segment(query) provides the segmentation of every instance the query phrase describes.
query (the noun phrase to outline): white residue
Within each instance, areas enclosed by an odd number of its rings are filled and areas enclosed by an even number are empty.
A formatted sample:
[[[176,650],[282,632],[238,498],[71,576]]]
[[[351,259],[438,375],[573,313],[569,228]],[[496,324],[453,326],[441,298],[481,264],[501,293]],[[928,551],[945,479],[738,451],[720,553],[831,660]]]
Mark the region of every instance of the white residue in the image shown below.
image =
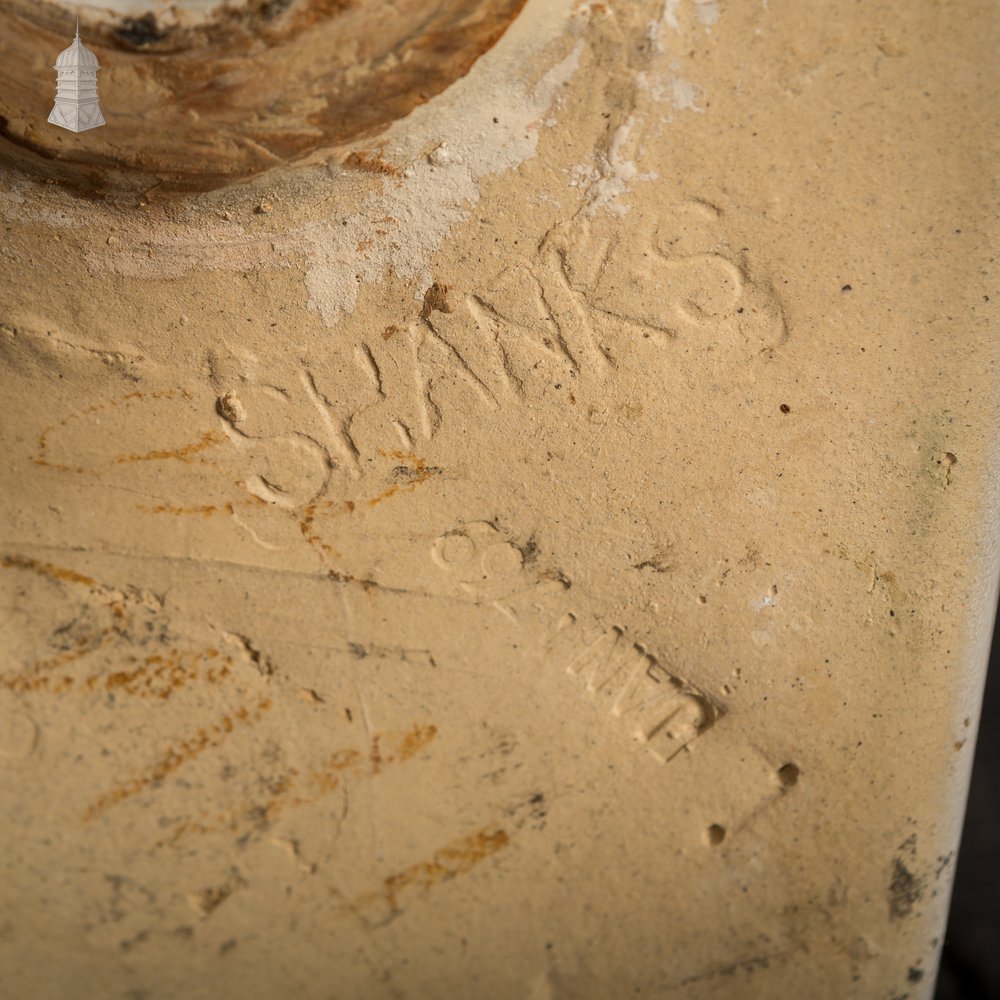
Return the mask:
[[[705,109],[697,105],[701,89],[697,85],[677,77],[671,84],[672,96],[672,103],[675,110],[688,110],[703,113]]]
[[[572,188],[588,188],[599,179],[600,175],[597,169],[591,165],[581,164],[577,164],[571,167],[569,185]]]
[[[675,32],[679,32],[680,27],[677,15],[677,10],[680,0],[665,0],[662,10],[659,16],[650,21],[646,29],[646,38],[652,44],[654,51],[661,53],[665,51],[663,39],[663,30],[665,25]]]
[[[309,305],[329,327],[356,308],[360,285],[379,281],[390,272],[426,288],[430,258],[479,200],[481,180],[514,168],[535,154],[540,130],[554,123],[559,96],[579,65],[584,48],[583,39],[533,86],[526,84],[524,70],[565,28],[571,17],[571,0],[548,0],[532,7],[533,16],[518,18],[497,45],[481,57],[468,75],[386,131],[379,156],[399,169],[398,176],[385,176],[355,211],[344,212],[342,196],[359,183],[358,177],[334,170],[325,215],[286,230],[262,232],[226,218],[209,225],[171,226],[133,214],[119,229],[115,242],[95,241],[86,253],[92,269],[140,277],[172,278],[200,270],[240,271],[295,266],[304,256]],[[0,198],[0,216],[32,216],[58,226],[108,226],[107,214],[65,198],[66,214],[15,202],[23,193],[9,183],[5,198]],[[59,201],[46,191],[46,207]]]
[[[616,129],[606,154],[599,154],[597,167],[593,171],[593,177],[584,211],[586,215],[593,215],[602,207],[618,215],[623,215],[628,211],[628,207],[618,202],[618,198],[626,193],[631,182],[637,180],[642,181],[656,179],[656,173],[640,173],[635,163],[624,155],[624,146],[634,125],[633,117],[629,116],[625,123]],[[587,168],[574,168],[575,175],[582,178],[586,174],[577,172]]]
[[[405,280],[418,278],[416,296],[430,283],[429,260],[455,226],[462,222],[479,198],[479,182],[485,177],[509,170],[534,155],[545,116],[576,69],[584,47],[581,40],[567,57],[550,69],[530,92],[500,60],[490,61],[487,79],[463,95],[464,101],[456,108],[435,110],[432,120],[425,123],[435,129],[435,153],[447,149],[447,157],[434,154],[410,161],[412,170],[402,183],[387,177],[380,192],[368,196],[357,213],[308,226],[300,233],[309,244],[306,284],[312,309],[318,311],[329,326],[356,306],[359,284],[379,281],[389,270]],[[419,125],[429,116],[414,114],[418,127],[400,140],[401,147],[423,139]],[[390,149],[385,154],[392,159],[408,154],[406,148]],[[492,95],[487,103],[482,94]]]
[[[640,72],[637,76],[637,81],[641,90],[657,103],[669,103],[677,112],[686,110],[703,113],[705,109],[698,104],[702,94],[700,87],[670,73],[650,73]],[[674,63],[670,69],[675,69]]]
[[[718,21],[720,12],[718,0],[694,0],[694,11],[699,23],[706,27],[710,27]]]

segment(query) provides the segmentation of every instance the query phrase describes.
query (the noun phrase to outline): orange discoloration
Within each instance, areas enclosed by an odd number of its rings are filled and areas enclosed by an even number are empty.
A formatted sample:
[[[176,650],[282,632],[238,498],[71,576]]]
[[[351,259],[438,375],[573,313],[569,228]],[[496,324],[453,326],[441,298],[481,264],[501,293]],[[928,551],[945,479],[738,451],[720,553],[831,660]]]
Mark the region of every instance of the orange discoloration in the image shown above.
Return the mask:
[[[371,773],[375,775],[380,773],[383,761],[380,745],[380,736],[377,734],[372,737],[371,742],[369,758],[371,767]],[[391,763],[393,759],[390,755],[385,763]]]
[[[385,500],[390,498],[400,491],[400,487],[397,485],[393,485],[382,493],[374,497],[369,500],[369,505],[374,507]]]
[[[254,495],[249,495],[238,500],[215,504],[184,506],[177,506],[169,504],[160,504],[153,507],[137,503],[136,508],[146,513],[167,514],[178,516],[197,516],[210,517],[216,514],[225,514],[234,515],[237,508],[243,509],[267,507],[271,506],[267,501]]]
[[[42,674],[38,676],[8,675],[0,680],[0,684],[3,688],[19,694],[43,691],[54,693],[62,693],[74,685],[75,679],[70,676],[52,676],[48,674]],[[68,662],[84,654],[68,654],[63,658],[58,658],[62,662],[50,661],[43,661],[33,666],[42,669],[52,669],[64,662]]]
[[[426,460],[413,454],[399,451],[385,451],[380,450],[379,454],[385,457],[393,458],[405,464],[409,469],[411,477],[408,482],[401,484],[394,484],[375,497],[371,498],[368,502],[371,507],[375,506],[398,493],[411,491],[424,482],[440,474],[440,469],[429,467]]]
[[[88,655],[97,651],[120,634],[120,625],[116,624],[76,637],[76,649],[69,649],[54,656],[35,661],[19,672],[0,675],[0,687],[19,693],[42,691],[57,693],[64,691],[75,683],[75,678],[66,676],[52,677],[53,672]],[[112,607],[112,615],[117,618],[123,617],[123,609],[117,604]],[[41,572],[50,568],[48,563],[24,567]],[[83,577],[90,584],[98,586],[93,580]],[[63,571],[75,575],[71,571]]]
[[[53,677],[52,672],[93,652],[101,646],[112,634],[111,630],[106,630],[95,645],[68,651],[57,656],[33,662],[24,672],[0,676],[0,687],[19,693],[39,691],[62,692],[75,683],[74,678],[66,676]]]
[[[327,763],[327,769],[335,771],[342,771],[353,766],[361,759],[361,755],[359,751],[353,748],[348,748],[334,752]]]
[[[191,456],[222,444],[226,443],[228,439],[221,433],[209,431],[202,434],[198,441],[177,449],[159,450],[150,451],[144,454],[123,455],[114,459],[115,464],[119,464],[174,459],[185,461]]]
[[[230,675],[233,662],[227,655],[220,665],[205,668],[204,661],[218,657],[218,650],[209,650],[204,652],[183,653],[172,651],[165,656],[154,654],[146,657],[141,665],[130,671],[119,671],[108,674],[95,674],[84,680],[84,688],[89,691],[97,689],[144,698],[156,698],[166,700],[188,683],[199,680],[214,684]]]
[[[203,650],[171,651],[146,655],[133,669],[94,673],[80,681],[79,691],[104,691],[145,698],[159,698],[165,700],[188,683],[199,680],[213,684],[229,676],[235,662],[227,655],[217,664],[207,664],[221,657],[218,649],[208,648]],[[125,636],[132,623],[122,603],[115,603],[110,608],[114,624],[76,637],[76,647],[54,656],[35,661],[19,672],[0,675],[0,687],[18,693],[42,692],[59,693],[74,685],[80,679],[69,676],[52,677],[55,671],[100,650],[109,643]]]
[[[309,780],[321,796],[335,790],[340,785],[340,778],[336,776],[341,772],[355,768],[362,755],[355,749],[349,748],[334,753],[326,763],[324,767],[310,771]],[[298,799],[296,804],[304,805],[316,799]]]
[[[372,779],[383,772],[383,765],[405,762],[433,741],[438,729],[432,725],[416,725],[402,733],[377,734],[372,736],[366,753],[354,747],[336,750],[324,763],[302,775],[292,768],[271,791],[271,797],[262,805],[242,805],[214,815],[204,813],[197,818],[179,823],[169,837],[159,842],[156,846],[173,846],[190,835],[220,832],[224,830],[234,831],[262,816],[270,821],[287,809],[296,809],[313,804],[337,790],[345,780]],[[383,757],[379,748],[384,740],[391,747],[392,754]]]
[[[260,700],[252,712],[243,706],[207,728],[201,728],[193,736],[170,748],[149,769],[98,797],[84,812],[83,819],[89,822],[124,801],[154,787],[185,764],[195,759],[207,750],[221,744],[238,724],[245,725],[259,721],[272,705],[270,699],[265,698]]]
[[[345,168],[352,169],[389,176],[400,176],[402,172],[399,168],[381,158],[378,154],[365,151],[354,151],[341,163]]]
[[[154,507],[149,507],[142,505],[138,505],[139,509],[148,513],[165,513],[173,515],[200,515],[207,518],[217,513],[234,514],[234,505],[231,501],[221,505],[199,505],[187,507],[183,507],[166,504],[161,504]]]
[[[245,806],[222,811],[213,816],[205,812],[197,819],[181,821],[177,824],[168,838],[157,842],[156,847],[174,846],[190,836],[211,834],[223,831],[238,832],[243,827],[260,825],[262,821],[273,822],[289,803],[282,797],[287,793],[294,783],[298,775],[296,769],[292,769],[273,786],[274,797],[262,806]]]
[[[398,747],[398,756],[401,761],[409,760],[433,741],[437,733],[437,728],[433,725],[421,726],[416,724],[411,731],[405,734]]]
[[[382,899],[396,909],[400,894],[410,888],[426,890],[438,884],[470,871],[486,859],[506,846],[511,838],[502,828],[484,828],[454,841],[435,852],[430,860],[413,865],[384,879],[382,892],[364,894],[356,902],[359,907],[365,907]]]
[[[305,507],[299,522],[300,531],[304,539],[311,545],[318,548],[327,555],[336,557],[340,554],[324,541],[320,535],[314,530],[314,523],[318,504],[312,503]]]
[[[35,464],[52,469],[82,473],[86,471],[83,467],[68,465],[51,461],[47,456],[48,438],[53,431],[66,426],[72,421],[91,414],[102,412],[109,408],[117,407],[124,403],[139,399],[171,400],[176,399],[190,400],[193,396],[185,390],[162,390],[149,392],[135,391],[126,394],[119,398],[97,403],[64,417],[56,423],[48,426],[39,436],[37,454],[31,458]]]
[[[436,311],[448,314],[454,312],[454,307],[449,298],[450,286],[439,282],[433,282],[425,292],[423,304],[420,315],[422,319],[428,319],[432,313]]]
[[[73,472],[79,474],[83,474],[86,470],[81,466],[73,466],[55,462],[49,460],[42,454],[38,454],[32,457],[33,463],[42,467],[62,471]]]
[[[0,556],[0,567],[29,570],[52,579],[94,587],[98,586],[97,581],[76,571],[26,557],[14,555]]]
[[[317,527],[318,516],[322,511],[322,520],[330,520],[356,511],[357,503],[353,499],[338,500],[317,500],[302,507],[298,518],[299,530],[306,542],[317,549],[326,557],[339,558],[340,553],[324,539]],[[379,450],[378,454],[384,458],[394,459],[404,466],[396,471],[408,477],[406,482],[393,484],[367,501],[368,506],[375,507],[396,494],[411,491],[424,482],[441,474],[442,470],[428,465],[426,460],[408,452]]]
[[[154,399],[158,400],[167,399],[171,400],[176,399],[190,400],[193,398],[191,393],[186,390],[180,389],[167,389],[167,390],[141,391],[134,391],[126,394],[122,397],[122,401],[127,401],[135,399]],[[111,401],[111,405],[117,405],[117,401]]]
[[[342,583],[354,583],[359,585],[365,593],[377,590],[381,586],[378,582],[372,579],[359,577],[331,569],[328,573],[329,578]]]

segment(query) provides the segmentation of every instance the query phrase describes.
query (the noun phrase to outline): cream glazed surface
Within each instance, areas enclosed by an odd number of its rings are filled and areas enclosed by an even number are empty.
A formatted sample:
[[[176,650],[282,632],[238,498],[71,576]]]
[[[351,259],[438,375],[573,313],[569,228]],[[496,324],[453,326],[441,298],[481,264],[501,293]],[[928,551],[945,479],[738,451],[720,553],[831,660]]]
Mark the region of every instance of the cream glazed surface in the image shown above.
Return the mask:
[[[13,116],[0,145],[2,420],[0,596],[0,986],[17,998],[582,998],[930,998],[947,909],[996,594],[997,477],[995,191],[997,81],[989,69],[1000,17],[991,4],[892,3],[696,2],[571,3],[529,0],[462,74],[372,132],[287,150],[260,170],[226,146],[197,188],[154,163],[68,144],[46,165]],[[112,133],[116,51],[108,43],[100,92]]]

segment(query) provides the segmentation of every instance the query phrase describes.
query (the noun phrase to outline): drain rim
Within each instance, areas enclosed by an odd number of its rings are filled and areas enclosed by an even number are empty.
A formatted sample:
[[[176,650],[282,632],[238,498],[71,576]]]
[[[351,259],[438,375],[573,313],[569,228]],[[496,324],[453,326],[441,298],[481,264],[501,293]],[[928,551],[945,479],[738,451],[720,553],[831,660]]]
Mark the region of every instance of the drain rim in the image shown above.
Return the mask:
[[[216,19],[152,45],[139,47],[113,33],[119,19],[92,34],[81,21],[81,34],[100,59],[99,90],[109,127],[67,138],[47,132],[37,91],[54,93],[55,70],[34,71],[30,90],[0,97],[0,165],[91,197],[104,198],[150,190],[181,193],[213,190],[298,163],[320,150],[348,149],[377,135],[465,75],[480,56],[494,46],[521,11],[526,0],[428,0],[417,12],[429,12],[420,30],[404,36],[396,48],[373,54],[353,81],[343,65],[328,72],[315,64],[317,50],[342,30],[351,45],[385,8],[378,0],[285,0],[273,31],[259,20],[261,8],[275,0],[251,0],[251,4],[227,15],[225,26]],[[0,2],[31,51],[56,54],[65,46],[66,9],[42,0],[25,15],[25,0]],[[162,107],[152,107],[148,121],[141,108],[122,115],[112,96],[134,81],[143,79],[166,95]],[[271,104],[288,105],[269,119],[265,79],[285,75],[292,81]],[[17,50],[8,37],[0,42],[0,56]],[[219,79],[238,81],[229,90],[216,84]]]

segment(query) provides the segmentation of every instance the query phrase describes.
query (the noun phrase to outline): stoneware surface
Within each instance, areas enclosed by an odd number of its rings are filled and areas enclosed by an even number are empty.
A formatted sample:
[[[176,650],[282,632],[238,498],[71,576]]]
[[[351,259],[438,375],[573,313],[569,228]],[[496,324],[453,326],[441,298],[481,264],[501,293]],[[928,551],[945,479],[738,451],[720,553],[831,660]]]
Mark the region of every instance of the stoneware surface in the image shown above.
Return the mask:
[[[427,17],[456,17],[448,36],[406,35],[407,73],[338,51],[336,86],[376,79],[367,131],[322,132],[343,92],[300,89],[288,107],[268,110],[241,56],[238,103],[184,108],[169,87],[191,84],[155,38],[112,45],[121,24],[94,21],[107,127],[78,137],[46,125],[54,59],[72,22],[69,6],[0,4],[38,86],[8,87],[0,138],[0,455],[0,996],[19,999],[230,1000],[388,998],[911,998],[931,997],[961,822],[995,595],[998,437],[995,261],[999,11],[994,3],[757,0],[423,4]],[[259,34],[264,83],[272,44],[310,63],[309,19],[392,17],[390,4],[293,2],[280,9],[245,3],[207,33],[201,72],[217,86],[238,33]],[[186,138],[150,132],[157,154],[114,112],[141,98],[192,124]],[[293,142],[261,154],[272,113]],[[227,130],[203,129],[183,171],[185,143],[218,110]],[[394,92],[390,82],[426,79],[432,92]]]

